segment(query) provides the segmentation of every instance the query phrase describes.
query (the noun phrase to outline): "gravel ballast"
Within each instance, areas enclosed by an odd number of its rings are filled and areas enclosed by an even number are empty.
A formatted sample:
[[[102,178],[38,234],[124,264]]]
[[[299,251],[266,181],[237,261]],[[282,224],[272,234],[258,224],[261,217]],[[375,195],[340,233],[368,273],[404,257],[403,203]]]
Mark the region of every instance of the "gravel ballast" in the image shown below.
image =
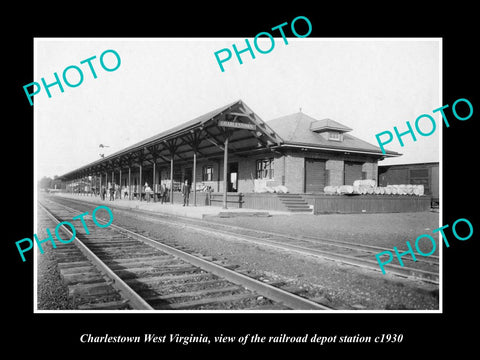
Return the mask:
[[[191,250],[223,261],[228,264],[238,265],[255,277],[268,282],[282,282],[284,287],[293,291],[339,310],[435,310],[439,308],[439,290],[437,285],[413,281],[331,261],[225,238],[220,235],[207,235],[173,225],[160,225],[154,221],[144,219],[141,214],[113,209],[115,225],[134,225],[143,234],[155,239],[172,241]],[[422,213],[386,214],[325,215],[313,216],[304,215],[264,217],[217,218],[207,220],[270,231],[325,237],[387,247],[396,246],[438,227],[438,213]],[[69,202],[70,207],[92,211],[95,205],[86,206]]]

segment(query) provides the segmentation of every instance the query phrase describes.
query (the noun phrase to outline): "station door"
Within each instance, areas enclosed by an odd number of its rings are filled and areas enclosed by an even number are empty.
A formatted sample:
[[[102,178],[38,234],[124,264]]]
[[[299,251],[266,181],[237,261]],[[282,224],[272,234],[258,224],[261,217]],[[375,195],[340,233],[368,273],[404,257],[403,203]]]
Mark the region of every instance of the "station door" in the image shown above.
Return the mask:
[[[229,163],[228,166],[228,175],[227,180],[228,178],[227,187],[227,192],[237,192],[238,190],[238,162],[234,162],[236,163]]]
[[[362,172],[362,163],[345,161],[344,164],[344,185],[353,185],[354,181],[357,180],[361,180],[364,178]]]
[[[326,185],[326,171],[325,160],[311,159],[305,158],[305,193],[314,193],[323,192],[324,188]]]

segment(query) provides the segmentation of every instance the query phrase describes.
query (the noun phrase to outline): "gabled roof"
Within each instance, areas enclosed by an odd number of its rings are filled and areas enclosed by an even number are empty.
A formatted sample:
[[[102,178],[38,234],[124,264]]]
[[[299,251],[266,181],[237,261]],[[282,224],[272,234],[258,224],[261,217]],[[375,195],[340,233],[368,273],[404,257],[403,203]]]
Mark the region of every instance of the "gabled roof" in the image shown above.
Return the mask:
[[[161,140],[169,140],[172,136],[177,136],[181,133],[185,133],[204,124],[219,114],[240,102],[239,100],[234,102],[226,105],[211,111],[186,122],[150,137],[134,144],[126,147],[89,165],[92,165],[96,163],[105,162],[105,161],[135,149],[140,149],[145,146],[156,141]]]
[[[275,148],[293,146],[307,147],[327,151],[349,151],[376,155],[380,157],[402,155],[395,152],[388,151],[384,155],[380,148],[366,142],[348,134],[343,134],[343,142],[331,141],[321,135],[321,131],[334,130],[344,133],[353,130],[331,119],[317,120],[301,112],[289,115],[265,122],[256,114],[240,99],[219,108],[127,147],[110,155],[69,172],[60,177],[66,179],[73,178],[79,174],[87,172],[99,172],[108,167],[126,167],[129,163],[138,164],[151,164],[153,160],[167,162],[171,156],[181,161],[193,157],[194,147],[194,134],[200,134],[195,146],[201,157],[208,158],[223,157],[222,139],[224,134],[217,124],[218,120],[223,120],[246,124],[252,124],[256,126],[256,130],[240,127],[233,132],[229,141],[229,152],[235,154],[246,154],[255,151],[264,151],[269,147]],[[175,150],[169,151],[173,146]]]
[[[344,132],[352,130],[351,128],[330,119],[318,120],[311,117],[301,112],[295,113],[268,121],[267,123],[284,141],[283,146],[301,146],[318,148],[323,150],[342,151],[340,150],[372,154],[383,156],[398,156],[402,154],[388,150],[384,155],[380,148],[349,134],[343,134],[343,142],[330,140],[313,130],[320,129],[326,131],[329,129],[333,129]]]
[[[278,146],[283,140],[240,99],[229,104],[225,105],[177,126],[129,146],[110,155],[69,172],[60,177],[68,179],[83,171],[92,171],[107,166],[125,167],[128,161],[139,164],[151,163],[154,156],[165,162],[171,157],[170,145],[175,147],[174,156],[176,160],[180,160],[193,157],[193,134],[203,134],[198,138],[197,151],[206,158],[212,158],[216,156],[223,156],[223,133],[217,124],[218,120],[229,120],[239,123],[256,125],[256,131],[239,128],[230,136],[229,150],[232,154],[248,151],[245,149],[265,149],[271,146]]]

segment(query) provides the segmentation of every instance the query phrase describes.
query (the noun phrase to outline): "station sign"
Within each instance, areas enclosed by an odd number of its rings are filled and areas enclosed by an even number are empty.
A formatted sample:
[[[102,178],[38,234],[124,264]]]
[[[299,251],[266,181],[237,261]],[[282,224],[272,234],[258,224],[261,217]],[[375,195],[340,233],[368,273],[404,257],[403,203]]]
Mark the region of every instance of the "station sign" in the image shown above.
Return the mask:
[[[250,124],[237,122],[225,121],[221,120],[219,121],[218,122],[218,126],[234,128],[250,130],[256,130],[256,125],[254,124]]]

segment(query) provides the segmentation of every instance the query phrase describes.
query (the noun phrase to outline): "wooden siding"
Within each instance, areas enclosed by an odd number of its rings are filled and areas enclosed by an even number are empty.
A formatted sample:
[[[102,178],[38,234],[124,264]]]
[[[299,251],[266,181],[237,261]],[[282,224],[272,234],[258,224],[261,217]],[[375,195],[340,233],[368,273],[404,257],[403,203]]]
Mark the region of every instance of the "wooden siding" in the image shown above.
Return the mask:
[[[243,199],[243,208],[261,209],[268,210],[287,211],[286,207],[285,207],[276,194],[264,193],[266,194],[251,193],[247,193],[249,194],[244,194]]]
[[[232,208],[242,208],[253,209],[272,210],[287,211],[286,207],[282,203],[279,199],[276,194],[264,193],[227,193],[227,207]],[[223,193],[211,193],[211,206],[223,206]]]
[[[227,207],[230,208],[242,208],[243,206],[242,194],[240,193],[228,193],[227,196]],[[213,206],[223,206],[223,193],[211,193],[210,198],[210,204]]]
[[[379,186],[386,186],[392,184],[420,184],[424,185],[425,193],[427,195],[431,195],[437,202],[439,198],[439,163],[420,163],[418,164],[384,165],[378,167],[378,180]]]
[[[381,213],[414,212],[429,211],[432,199],[431,196],[380,195],[353,195],[355,196],[341,195],[311,194],[300,194],[306,202],[314,207],[314,214],[339,213]],[[266,193],[228,193],[227,200],[227,204],[228,208],[240,208],[265,210],[288,211],[276,194]],[[197,206],[223,206],[223,193],[217,193],[197,192]],[[182,193],[174,192],[174,203],[183,203]],[[190,206],[193,206],[193,192],[190,195]]]
[[[314,206],[314,214],[331,213],[384,213],[407,212],[414,212],[429,211],[431,203],[431,196],[422,196],[386,195],[357,195],[353,196],[341,195],[304,195],[306,202]]]

